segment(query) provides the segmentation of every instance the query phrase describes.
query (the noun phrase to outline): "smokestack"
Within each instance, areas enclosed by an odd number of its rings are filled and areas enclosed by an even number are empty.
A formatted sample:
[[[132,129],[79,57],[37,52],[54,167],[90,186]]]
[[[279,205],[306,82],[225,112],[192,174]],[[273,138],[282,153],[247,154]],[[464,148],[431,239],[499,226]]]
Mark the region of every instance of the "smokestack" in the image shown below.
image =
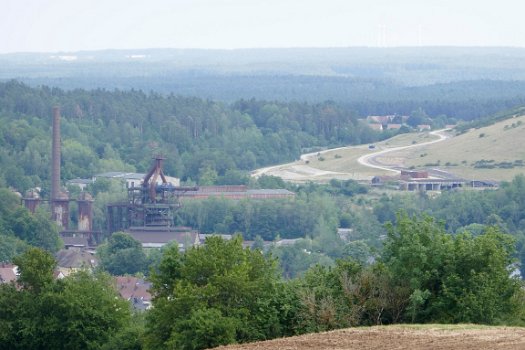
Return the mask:
[[[52,137],[52,170],[51,187],[51,202],[59,198],[60,190],[61,189],[60,182],[60,176],[61,178],[60,169],[61,158],[60,129],[60,107],[56,106],[53,109]]]

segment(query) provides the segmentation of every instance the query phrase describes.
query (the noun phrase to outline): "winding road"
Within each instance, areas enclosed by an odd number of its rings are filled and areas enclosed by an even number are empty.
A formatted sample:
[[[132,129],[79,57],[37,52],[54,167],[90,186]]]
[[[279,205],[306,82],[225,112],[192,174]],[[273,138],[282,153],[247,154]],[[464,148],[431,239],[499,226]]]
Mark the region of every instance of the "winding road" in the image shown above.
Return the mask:
[[[399,166],[388,166],[380,163],[377,160],[378,157],[383,156],[388,153],[414,148],[425,146],[436,143],[441,142],[449,138],[449,136],[445,134],[446,131],[451,129],[442,129],[430,132],[429,134],[434,135],[440,137],[434,140],[422,143],[396,147],[384,149],[373,153],[364,155],[358,158],[358,161],[361,165],[377,169],[394,172],[396,173],[400,173]]]
[[[257,178],[265,174],[271,174],[281,177],[287,181],[304,181],[322,177],[332,176],[335,178],[344,176],[348,173],[343,173],[318,169],[305,164],[309,160],[320,155],[325,153],[347,148],[348,147],[339,147],[341,148],[330,149],[318,152],[304,154],[300,156],[301,164],[296,162],[271,166],[254,170],[251,174],[252,177]],[[384,165],[376,159],[389,153],[407,149],[421,147],[446,140],[449,136],[445,132],[450,129],[442,129],[430,132],[431,135],[438,136],[438,139],[426,142],[404,146],[388,148],[361,156],[356,160],[362,165],[368,167],[397,173],[401,173],[401,166],[397,165]],[[357,147],[366,147],[364,144]]]

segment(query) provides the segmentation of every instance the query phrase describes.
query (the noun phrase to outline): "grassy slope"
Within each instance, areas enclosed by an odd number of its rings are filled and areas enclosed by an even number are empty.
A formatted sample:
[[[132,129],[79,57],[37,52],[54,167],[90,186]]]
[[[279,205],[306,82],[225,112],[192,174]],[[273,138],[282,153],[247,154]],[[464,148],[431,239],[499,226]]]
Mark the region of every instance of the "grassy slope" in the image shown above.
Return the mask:
[[[513,162],[517,160],[525,160],[525,116],[521,116],[502,121],[487,127],[472,129],[465,133],[436,144],[412,151],[398,154],[406,158],[405,165],[409,166],[422,167],[428,164],[440,163],[440,168],[444,168],[457,175],[469,178],[505,180],[509,180],[519,173],[525,173],[525,167],[515,167],[511,169],[504,169],[500,168],[490,169],[474,168],[474,162],[482,160],[492,160],[496,163],[505,162]],[[517,125],[520,120],[522,125]],[[513,123],[517,127],[512,127]],[[447,162],[451,165],[446,166]]]
[[[435,144],[389,153],[377,159],[385,165],[402,165],[406,167],[427,168],[439,168],[468,179],[472,178],[490,180],[511,180],[516,174],[525,173],[525,167],[487,169],[474,167],[475,162],[483,160],[491,160],[495,163],[510,162],[521,160],[525,163],[525,115],[513,117],[488,126],[470,130],[465,133]],[[356,160],[362,155],[388,148],[418,144],[432,140],[437,137],[426,133],[412,133],[399,135],[386,141],[377,143],[375,150],[369,150],[367,145],[347,147],[324,151],[319,154],[314,154],[302,156],[309,161],[302,160],[278,166],[269,174],[283,177],[285,180],[310,181],[327,181],[332,178],[363,180],[369,179],[375,175],[393,175],[390,172],[369,168],[359,164]],[[315,175],[316,170],[330,173]],[[439,166],[432,165],[439,162]]]
[[[385,149],[401,146],[407,146],[416,143],[421,143],[435,139],[437,137],[426,133],[413,133],[409,134],[402,134],[392,138],[375,144],[375,149],[371,150],[365,145],[338,148],[302,156],[305,159],[294,162],[273,167],[272,171],[266,174],[279,176],[288,181],[306,181],[325,182],[332,178],[362,180],[367,180],[376,175],[392,175],[392,172],[375,169],[363,166],[357,161],[360,156]],[[316,171],[326,171],[331,173],[323,174],[316,174]]]
[[[411,145],[412,144],[425,142],[433,139],[436,137],[425,133],[416,133],[412,134],[402,134],[385,141],[377,143],[374,150],[369,150],[367,145],[344,147],[324,151],[319,153],[315,153],[304,155],[302,160],[273,167],[272,171],[266,173],[269,175],[281,176],[285,181],[308,181],[325,182],[333,178],[342,179],[367,180],[376,175],[392,175],[392,172],[369,168],[358,163],[357,159],[362,155],[388,148]],[[323,172],[329,172],[324,175]]]
[[[367,145],[352,147],[348,147],[335,150],[329,150],[322,153],[324,160],[320,161],[318,157],[313,157],[310,161],[310,166],[320,169],[339,172],[359,172],[370,173],[374,175],[378,174],[378,170],[365,167],[357,163],[357,160],[361,155],[381,150],[387,148],[410,145],[414,143],[420,143],[432,140],[437,138],[427,133],[412,133],[408,134],[402,134],[374,145],[377,147],[373,150],[369,150]],[[391,175],[390,171],[384,173]]]

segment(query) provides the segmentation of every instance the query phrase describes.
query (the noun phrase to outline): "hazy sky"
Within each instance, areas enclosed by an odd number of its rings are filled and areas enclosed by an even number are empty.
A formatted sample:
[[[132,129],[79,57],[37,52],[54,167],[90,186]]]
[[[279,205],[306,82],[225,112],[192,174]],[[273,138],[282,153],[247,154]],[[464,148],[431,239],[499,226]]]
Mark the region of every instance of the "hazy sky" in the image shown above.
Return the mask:
[[[95,0],[0,0],[0,53],[36,51],[72,51],[117,48],[221,48],[386,46],[445,45],[468,46],[525,46],[525,1],[521,0],[324,0]]]

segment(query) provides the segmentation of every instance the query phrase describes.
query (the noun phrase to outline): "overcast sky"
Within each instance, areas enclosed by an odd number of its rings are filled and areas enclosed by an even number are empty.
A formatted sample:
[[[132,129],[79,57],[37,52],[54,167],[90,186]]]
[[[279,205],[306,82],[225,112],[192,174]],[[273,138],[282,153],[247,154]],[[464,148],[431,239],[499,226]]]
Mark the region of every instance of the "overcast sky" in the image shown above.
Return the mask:
[[[301,0],[0,0],[0,53],[94,50],[99,49],[174,48],[320,47],[449,45],[460,46],[512,46],[525,47],[525,1],[517,0]]]

